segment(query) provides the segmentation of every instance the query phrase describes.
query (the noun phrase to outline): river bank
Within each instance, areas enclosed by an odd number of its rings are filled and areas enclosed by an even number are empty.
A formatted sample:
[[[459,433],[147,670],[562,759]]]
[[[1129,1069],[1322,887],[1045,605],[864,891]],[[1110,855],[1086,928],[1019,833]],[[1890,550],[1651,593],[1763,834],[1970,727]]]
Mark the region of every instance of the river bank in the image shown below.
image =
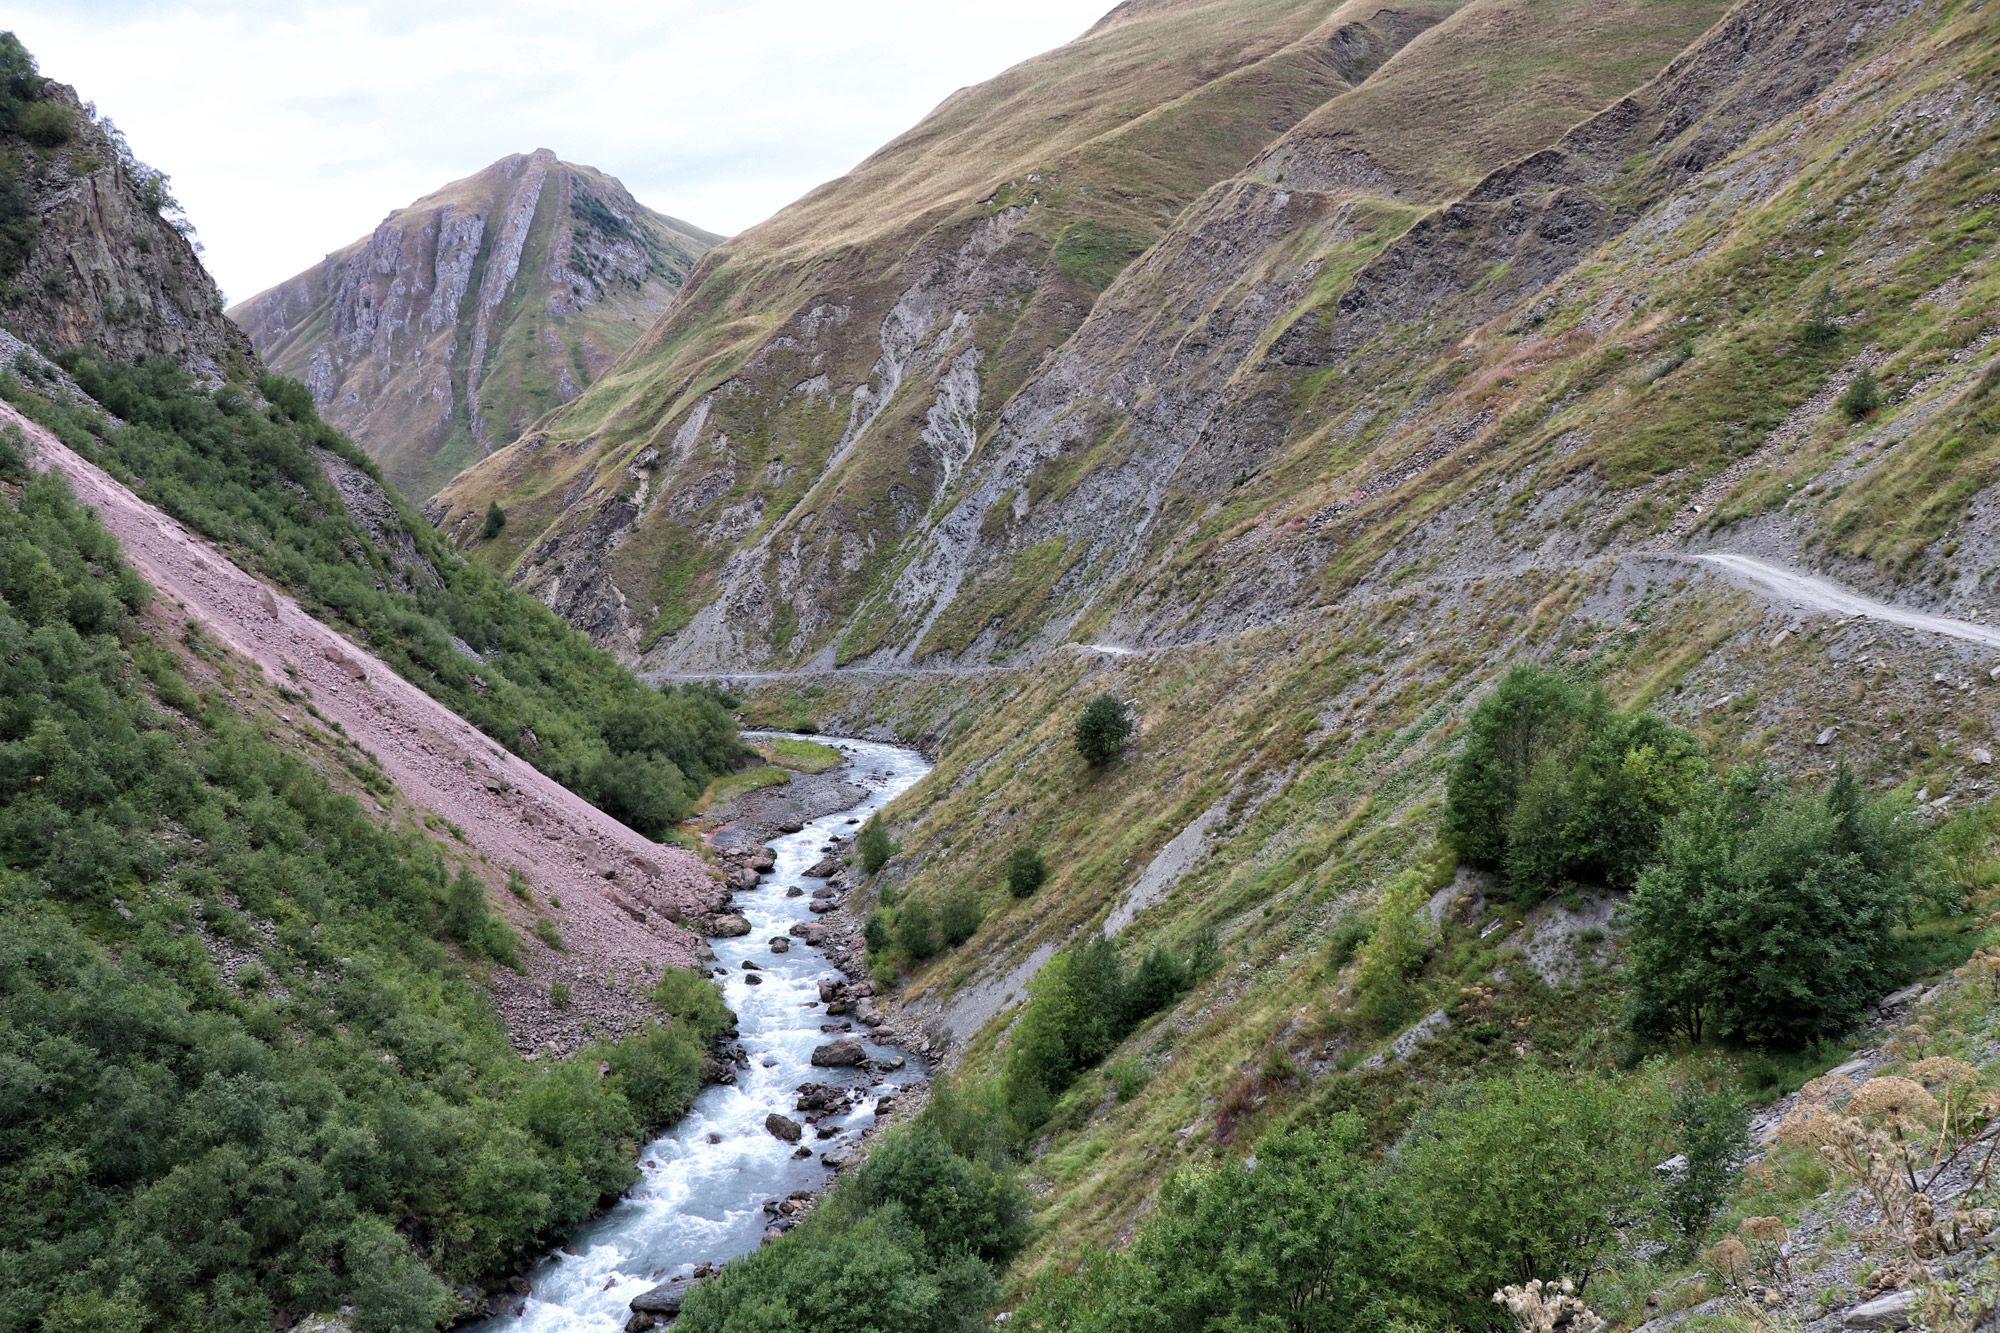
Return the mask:
[[[709,940],[717,982],[738,1019],[733,1078],[706,1086],[681,1122],[643,1148],[640,1182],[607,1212],[533,1267],[479,1327],[492,1333],[605,1333],[637,1322],[631,1302],[646,1292],[751,1251],[797,1221],[902,1102],[914,1102],[928,1073],[919,1035],[862,1021],[874,1017],[858,920],[835,905],[846,884],[817,899],[854,832],[873,812],[921,779],[931,765],[914,750],[868,741],[825,738],[848,758],[847,771],[825,774],[862,791],[861,799],[749,847],[719,846],[724,863],[745,872],[768,845],[770,870],[755,876],[733,873],[729,912],[744,928]]]

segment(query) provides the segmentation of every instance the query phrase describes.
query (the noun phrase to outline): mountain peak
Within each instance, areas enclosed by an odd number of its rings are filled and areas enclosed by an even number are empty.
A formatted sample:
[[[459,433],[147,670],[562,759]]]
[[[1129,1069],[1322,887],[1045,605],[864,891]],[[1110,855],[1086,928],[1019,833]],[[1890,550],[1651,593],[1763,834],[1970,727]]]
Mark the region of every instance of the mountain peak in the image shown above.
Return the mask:
[[[306,382],[322,414],[361,444],[408,495],[421,500],[457,470],[511,441],[534,419],[577,396],[634,343],[672,301],[697,259],[722,238],[641,206],[617,179],[590,167],[563,162],[549,147],[510,155],[390,213],[371,235],[327,256],[320,264],[233,307],[229,313],[272,367]]]

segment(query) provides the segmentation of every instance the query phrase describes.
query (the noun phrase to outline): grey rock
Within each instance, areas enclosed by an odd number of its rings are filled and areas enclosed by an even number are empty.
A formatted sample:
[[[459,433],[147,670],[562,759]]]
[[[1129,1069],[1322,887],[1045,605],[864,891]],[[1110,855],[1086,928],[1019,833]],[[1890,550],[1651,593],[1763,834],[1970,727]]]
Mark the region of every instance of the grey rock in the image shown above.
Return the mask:
[[[628,1305],[635,1314],[676,1315],[681,1311],[687,1292],[695,1283],[686,1279],[675,1279],[634,1297]]]
[[[867,1057],[859,1040],[845,1038],[817,1047],[811,1057],[811,1064],[816,1067],[858,1067]]]
[[[705,933],[710,937],[731,938],[747,935],[750,931],[750,925],[743,916],[732,914],[720,914],[709,919]]]
[[[804,872],[805,877],[819,878],[824,879],[834,874],[839,868],[839,861],[834,857],[829,855],[823,857]]]
[[[1820,731],[1813,742],[1817,746],[1826,746],[1832,744],[1838,736],[1838,727],[1829,726]]]
[[[1899,1330],[1908,1328],[1912,1323],[1916,1302],[1916,1292],[1908,1290],[1900,1290],[1887,1293],[1852,1308],[1842,1318],[1843,1327],[1856,1330]]]
[[[798,1143],[802,1136],[802,1126],[797,1122],[779,1113],[773,1112],[766,1117],[765,1127],[771,1134],[788,1143]]]

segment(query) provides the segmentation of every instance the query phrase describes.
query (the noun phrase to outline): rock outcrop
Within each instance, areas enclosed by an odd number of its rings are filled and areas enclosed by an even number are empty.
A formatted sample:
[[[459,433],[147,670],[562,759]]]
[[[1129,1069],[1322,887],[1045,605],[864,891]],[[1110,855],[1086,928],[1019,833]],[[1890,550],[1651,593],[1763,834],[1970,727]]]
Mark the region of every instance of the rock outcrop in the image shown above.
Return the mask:
[[[421,500],[457,470],[514,439],[534,418],[578,396],[665,311],[696,261],[721,238],[643,207],[617,180],[592,168],[566,163],[542,149],[509,157],[389,215],[372,233],[290,280],[233,306],[229,312],[273,368],[306,382],[323,416],[362,446],[406,494]]]

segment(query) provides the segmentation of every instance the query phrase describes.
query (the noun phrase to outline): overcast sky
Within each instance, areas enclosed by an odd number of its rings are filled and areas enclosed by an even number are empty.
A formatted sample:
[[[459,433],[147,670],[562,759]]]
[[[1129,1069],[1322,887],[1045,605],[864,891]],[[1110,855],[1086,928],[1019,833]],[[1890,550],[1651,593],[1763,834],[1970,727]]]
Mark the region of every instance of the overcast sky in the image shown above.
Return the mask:
[[[125,132],[139,158],[168,173],[205,246],[205,258],[232,303],[276,283],[368,232],[389,212],[508,153],[544,148],[615,174],[647,205],[727,234],[752,225],[913,124],[952,91],[1080,35],[1113,0],[451,0],[379,4],[273,0],[0,0],[0,27],[16,31],[48,75],[72,84]]]

